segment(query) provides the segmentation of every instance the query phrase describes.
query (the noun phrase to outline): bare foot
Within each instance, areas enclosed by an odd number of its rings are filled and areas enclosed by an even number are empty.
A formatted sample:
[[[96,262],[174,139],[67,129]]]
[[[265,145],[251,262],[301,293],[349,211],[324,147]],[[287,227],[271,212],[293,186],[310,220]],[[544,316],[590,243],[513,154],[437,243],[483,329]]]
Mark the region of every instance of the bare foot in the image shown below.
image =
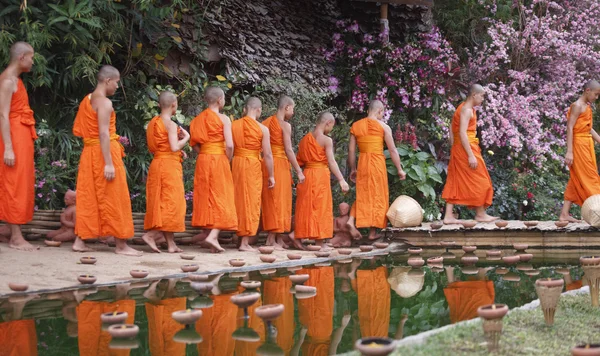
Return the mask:
[[[11,236],[9,243],[9,247],[17,250],[26,251],[31,251],[38,250],[39,248],[32,245],[23,238],[20,228],[18,229],[14,229],[14,231]]]
[[[115,253],[118,254],[129,256],[134,256],[138,257],[143,255],[143,252],[135,249],[129,246],[125,241],[125,240],[120,239],[116,239],[116,244]]]
[[[255,249],[248,244],[248,243],[244,241],[243,240],[238,249],[239,251],[254,252],[257,250]]]
[[[487,214],[482,214],[484,215],[476,215],[475,218],[476,221],[484,223],[488,222],[492,222],[497,220],[500,218],[498,217],[494,217]]]
[[[352,222],[348,221],[346,224],[353,239],[358,240],[362,238],[362,236],[360,232],[354,225]]]
[[[453,216],[446,216],[443,221],[443,224],[448,225],[453,225],[460,224],[464,221],[458,219]]]
[[[278,235],[277,238],[277,243],[285,249],[288,249],[290,247],[284,240],[284,236],[282,235]]]
[[[559,218],[559,221],[567,221],[573,223],[580,223],[581,221],[569,215],[563,216],[565,215],[561,215]]]
[[[174,244],[173,245],[168,247],[168,252],[171,253],[177,253],[184,252],[183,250],[178,247]]]
[[[384,236],[381,235],[379,233],[378,235],[376,229],[371,228],[368,236],[368,240],[373,241],[378,239]]]
[[[293,236],[295,235],[292,235],[293,233],[289,235],[289,238],[292,243],[292,244],[296,249],[301,250],[306,250],[305,246],[304,246],[300,240],[296,239]]]
[[[95,250],[93,249],[88,247],[82,239],[78,238],[77,237],[72,246],[72,250],[75,252],[91,252]]]
[[[147,232],[142,236],[142,240],[151,248],[151,250],[157,253],[161,253],[160,249],[157,247],[154,239],[152,235],[153,235],[152,232]]]
[[[192,244],[196,244],[205,241],[209,234],[209,232],[205,230],[202,231],[202,232],[192,237],[191,242]]]
[[[225,249],[221,247],[216,237],[212,237],[208,238],[208,236],[204,241],[204,243],[209,245],[211,249],[211,253],[212,252],[216,250],[216,252],[223,252],[226,250]]]

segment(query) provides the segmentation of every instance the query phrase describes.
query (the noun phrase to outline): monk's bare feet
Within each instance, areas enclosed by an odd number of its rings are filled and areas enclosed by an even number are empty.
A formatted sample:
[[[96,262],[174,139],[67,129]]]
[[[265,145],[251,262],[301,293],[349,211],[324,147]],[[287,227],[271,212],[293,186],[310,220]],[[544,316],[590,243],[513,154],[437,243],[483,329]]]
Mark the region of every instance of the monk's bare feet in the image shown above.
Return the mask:
[[[493,222],[499,219],[499,217],[489,216],[491,215],[485,214],[479,214],[475,216],[475,220],[479,222],[484,223]]]
[[[193,244],[199,244],[204,241],[205,241],[209,234],[210,233],[206,230],[203,230],[202,232],[198,234],[193,236],[191,242]]]
[[[271,246],[276,250],[284,250],[283,246],[280,245],[277,241],[277,234],[275,233],[269,233],[265,244],[267,246]]]
[[[34,251],[39,249],[40,248],[32,245],[28,242],[21,236],[22,237],[18,238],[12,237],[10,241],[9,242],[9,247],[17,250],[26,251]]]
[[[240,245],[238,249],[239,251],[254,252],[257,250],[250,246],[249,241],[250,240],[248,236],[243,236],[245,237],[241,237],[241,241]]]
[[[446,216],[443,221],[443,224],[448,225],[455,225],[460,224],[464,221],[458,219],[453,215],[449,215],[451,216]]]
[[[142,236],[142,240],[150,247],[152,251],[157,253],[161,253],[160,249],[158,248],[154,239],[152,235],[154,234],[151,232],[147,232]]]
[[[291,232],[288,236],[289,239],[294,247],[295,248],[299,250],[306,250],[305,246],[303,245],[301,241],[295,238],[295,236],[294,232]]]
[[[368,240],[373,241],[381,238],[383,235],[377,233],[377,231],[375,228],[371,228],[369,232],[368,239]]]
[[[353,239],[358,240],[362,238],[362,236],[360,232],[355,226],[353,222],[354,221],[349,220],[346,224]]]
[[[134,256],[138,257],[143,255],[143,252],[135,249],[131,247],[127,244],[125,240],[119,239],[114,239],[116,240],[116,244],[115,253],[118,254],[129,256]]]
[[[168,243],[168,252],[171,253],[178,253],[183,252],[183,250],[176,246],[174,242],[170,243]]]
[[[284,239],[284,235],[277,235],[277,240],[278,244],[284,248],[284,249],[288,249],[290,247],[286,242]]]
[[[213,229],[209,234],[204,241],[204,243],[211,247],[211,252],[215,253],[212,251],[216,249],[216,252],[223,252],[226,250],[225,249],[221,247],[218,241],[219,230]]]
[[[580,223],[581,221],[569,215],[565,215],[567,216],[561,214],[559,217],[559,221],[565,221],[573,223]]]
[[[76,252],[90,252],[95,250],[93,249],[88,247],[82,239],[78,238],[77,237],[72,246],[72,250]]]

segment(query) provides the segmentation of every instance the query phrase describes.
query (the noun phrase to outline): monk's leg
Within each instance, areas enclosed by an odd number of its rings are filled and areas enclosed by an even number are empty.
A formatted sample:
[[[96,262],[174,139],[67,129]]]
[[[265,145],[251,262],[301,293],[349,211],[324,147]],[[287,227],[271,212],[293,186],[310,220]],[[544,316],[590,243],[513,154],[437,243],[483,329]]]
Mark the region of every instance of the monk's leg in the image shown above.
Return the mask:
[[[564,203],[559,217],[559,221],[562,221],[574,222],[576,223],[581,221],[574,218],[570,215],[570,209],[572,205],[572,201],[564,201]]]
[[[211,252],[215,253],[217,252],[221,252],[225,251],[225,249],[221,247],[218,241],[218,237],[220,230],[218,229],[212,229],[204,241],[204,242],[210,246],[211,250]]]
[[[296,240],[294,231],[293,231],[288,234],[289,241],[290,240],[295,248],[299,250],[306,250],[306,249],[300,240],[297,239]]]
[[[372,240],[376,240],[381,237],[377,234],[377,229],[375,227],[371,227],[369,232],[368,239],[372,241]]]
[[[205,241],[209,234],[209,231],[207,230],[202,230],[202,232],[192,237],[191,244],[199,244],[204,241]]]
[[[183,250],[177,247],[175,243],[174,237],[174,233],[172,232],[164,232],[164,235],[167,242],[168,250],[169,253],[176,253],[183,252]]]
[[[72,250],[76,252],[87,252],[94,251],[94,249],[88,247],[82,239],[78,237],[77,236],[72,246]]]
[[[9,243],[9,247],[19,250],[28,251],[33,251],[39,249],[39,247],[35,247],[25,240],[22,234],[20,225],[9,224],[10,232],[11,230],[11,235]]]
[[[277,238],[277,233],[271,232],[269,232],[267,238],[266,242],[266,246],[273,246],[275,250],[284,250],[283,246],[278,243]]]
[[[485,223],[488,222],[492,222],[499,219],[499,217],[497,217],[491,216],[487,214],[484,207],[477,207],[476,210],[476,214],[475,219],[476,221]]]
[[[116,254],[120,254],[128,256],[140,256],[144,253],[141,251],[139,251],[131,247],[127,244],[126,240],[117,238],[115,240],[116,245],[115,252]]]
[[[257,251],[252,247],[250,245],[250,237],[248,236],[245,236],[241,237],[241,243],[240,241],[239,251],[243,251],[252,252]]]
[[[362,238],[362,236],[361,234],[355,226],[355,219],[351,214],[346,224],[349,229],[350,233],[353,238],[357,240]]]
[[[142,240],[150,247],[153,252],[159,253],[161,252],[159,248],[158,248],[156,244],[156,240],[163,237],[163,233],[162,231],[152,230],[151,229],[142,236]]]
[[[284,234],[277,234],[277,238],[276,236],[277,242],[278,244],[284,248],[282,249],[287,249],[289,248],[288,241],[288,237]]]
[[[460,224],[462,220],[457,219],[454,215],[453,212],[454,204],[448,203],[446,205],[446,211],[444,217],[443,223],[446,224]]]

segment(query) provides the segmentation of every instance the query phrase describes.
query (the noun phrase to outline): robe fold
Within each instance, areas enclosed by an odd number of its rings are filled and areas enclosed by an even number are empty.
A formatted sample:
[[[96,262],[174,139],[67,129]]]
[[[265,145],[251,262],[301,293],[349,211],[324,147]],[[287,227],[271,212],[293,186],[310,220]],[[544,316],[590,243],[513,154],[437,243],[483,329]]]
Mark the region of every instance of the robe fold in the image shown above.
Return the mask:
[[[146,211],[144,225],[144,230],[157,230],[169,232],[185,232],[185,222],[186,206],[182,167],[182,152],[172,152],[169,142],[167,129],[161,117],[157,116],[151,120],[147,128],[147,142],[149,150],[154,156],[149,168],[146,184]]]
[[[77,306],[78,332],[78,340],[79,354],[89,356],[128,356],[131,350],[124,350],[110,349],[109,345],[111,337],[108,331],[103,331],[100,315],[104,313],[117,311],[128,313],[127,324],[134,324],[135,310],[136,306],[134,300],[120,300],[112,303],[105,302],[85,301]]]
[[[186,344],[180,343],[173,340],[174,335],[179,331],[185,327],[178,323],[172,318],[171,314],[176,311],[186,310],[186,298],[180,297],[161,300],[158,304],[145,303],[145,307],[148,321],[148,341],[151,356],[185,356],[186,352]]]
[[[383,152],[384,148],[384,129],[380,123],[375,120],[368,118],[364,118],[354,123],[351,128],[350,133],[355,136],[358,145],[359,155],[356,179],[356,200],[352,207],[350,215],[355,217],[355,224],[357,228],[375,227],[384,229],[387,225],[387,219],[386,214],[389,208],[389,197],[388,176],[385,157]]]
[[[19,320],[0,323],[0,356],[37,356],[37,338],[35,321],[31,319],[26,320]]]
[[[361,337],[388,337],[390,318],[391,294],[389,285],[387,281],[388,274],[386,267],[382,266],[372,270],[358,270],[356,273],[356,291],[358,298],[358,315],[361,333]]]
[[[261,123],[269,129],[271,148],[273,156],[274,172],[274,177],[277,185],[272,189],[268,189],[268,172],[264,163],[262,164],[263,176],[262,207],[262,230],[277,233],[283,233],[291,231],[292,201],[292,179],[290,163],[285,152],[282,129],[276,116],[271,116]]]
[[[287,356],[290,353],[294,345],[294,333],[295,329],[294,310],[295,309],[293,296],[290,292],[292,284],[289,278],[285,277],[276,277],[263,282],[263,288],[264,304],[283,304],[285,308],[281,316],[273,321],[273,325],[277,331],[277,335],[276,342],[282,349]]]
[[[473,108],[473,114],[469,122],[467,130],[467,134],[472,152],[477,160],[478,164],[477,169],[471,169],[469,165],[467,153],[462,145],[459,132],[460,122],[460,113],[464,102],[458,106],[452,120],[452,129],[454,140],[451,150],[446,182],[442,195],[442,197],[448,204],[463,205],[472,208],[481,206],[486,207],[492,205],[493,195],[493,188],[491,179],[482,156],[479,141],[476,136],[477,120],[477,115]]]
[[[133,237],[134,233],[130,196],[127,181],[126,170],[123,163],[124,150],[116,133],[116,113],[112,112],[109,125],[110,143],[110,152],[115,170],[115,178],[111,181],[105,180],[104,171],[105,164],[100,144],[98,119],[97,114],[91,106],[91,94],[82,99],[73,127],[73,132],[75,136],[83,138],[84,146],[80,159],[76,186],[77,196],[75,234],[84,240],[107,236],[111,236],[121,239],[127,239]]]
[[[443,290],[448,303],[450,311],[450,318],[452,323],[472,319],[477,317],[477,309],[481,306],[494,303],[495,295],[494,285],[492,281],[461,281],[451,283]]]
[[[304,167],[305,182],[296,187],[295,234],[296,238],[321,239],[331,238],[333,235],[333,211],[332,194],[330,176],[330,172],[325,148],[320,146],[312,134],[313,133],[309,133],[300,141],[297,156],[298,163]]]
[[[231,336],[236,328],[236,321],[238,313],[238,307],[230,301],[231,296],[238,292],[232,294],[212,295],[210,296],[214,303],[212,308],[202,308],[203,316],[195,323],[196,331],[202,336],[203,341],[197,345],[198,355],[206,355],[233,356],[235,347],[235,341]]]
[[[573,202],[581,207],[586,199],[593,195],[600,194],[600,177],[598,173],[594,144],[594,141],[590,132],[593,127],[593,116],[591,107],[588,105],[585,111],[579,116],[573,129],[573,164],[569,167],[570,175],[564,194],[564,200]],[[570,115],[571,107],[567,114],[567,120]]]
[[[244,117],[237,120],[232,123],[232,133],[234,144],[234,157],[232,163],[232,172],[234,188],[235,208],[237,215],[238,228],[236,232],[237,236],[252,236],[256,235],[260,221],[261,205],[261,196],[263,185],[263,180],[261,162],[261,153],[263,134],[259,123],[255,120],[249,117]]]
[[[237,230],[237,219],[235,206],[233,181],[231,172],[230,163],[225,151],[225,142],[223,130],[223,124],[218,114],[207,108],[193,119],[190,126],[190,146],[200,145],[200,153],[197,158],[194,179],[194,193],[193,202],[192,225],[208,229],[216,229],[233,231]]]
[[[11,99],[9,117],[10,132],[15,160],[15,164],[11,167],[4,165],[4,143],[0,134],[0,220],[12,224],[22,225],[32,220],[34,211],[35,195],[34,142],[37,138],[34,116],[29,104],[28,95],[22,80],[18,78],[17,89],[13,94]]]

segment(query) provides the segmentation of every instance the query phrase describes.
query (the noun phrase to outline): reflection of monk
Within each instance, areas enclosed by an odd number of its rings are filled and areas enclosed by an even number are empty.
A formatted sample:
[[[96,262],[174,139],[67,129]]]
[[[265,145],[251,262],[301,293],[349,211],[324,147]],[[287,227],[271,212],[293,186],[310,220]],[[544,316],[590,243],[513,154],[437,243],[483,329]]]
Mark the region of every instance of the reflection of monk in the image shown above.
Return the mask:
[[[321,267],[317,268],[300,269],[297,274],[309,274],[309,280],[304,284],[307,286],[313,286],[317,288],[317,293],[315,297],[311,298],[298,300],[299,320],[301,324],[307,328],[307,337],[302,347],[302,355],[330,355],[330,339],[332,335],[333,329],[334,295],[334,272],[332,267]]]
[[[390,312],[391,298],[390,287],[387,281],[387,268],[382,266],[372,270],[358,270],[356,273],[356,284],[358,299],[358,315],[362,337],[388,337],[389,324],[390,320]]]
[[[0,323],[0,356],[19,356],[23,355],[32,356],[37,356],[37,336],[34,320],[28,319],[30,320],[19,320]]]
[[[150,352],[152,356],[181,356],[185,355],[186,344],[175,342],[172,337],[180,330],[185,327],[177,322],[170,316],[173,312],[186,309],[186,298],[182,297],[180,298],[171,298],[162,300],[157,304],[146,303],[145,307],[148,320],[148,326],[149,332],[148,337]]]
[[[196,331],[202,336],[203,340],[197,347],[199,355],[213,355],[226,356],[234,354],[235,341],[231,336],[236,328],[236,321],[238,313],[238,307],[229,300],[233,294],[225,294],[221,295],[210,295],[214,303],[213,307],[202,309],[203,315],[196,323]]]
[[[251,356],[256,355],[256,351],[261,344],[265,341],[265,326],[263,321],[255,313],[255,309],[263,305],[260,297],[258,301],[248,308],[248,312],[249,318],[247,326],[257,332],[260,337],[260,341],[252,342],[240,340],[235,340],[235,356]],[[238,323],[238,327],[244,326],[244,308],[238,308],[237,317]],[[242,291],[243,287],[239,287],[240,291]]]
[[[295,327],[294,316],[294,305],[293,296],[290,292],[292,284],[289,278],[285,277],[278,277],[264,281],[263,290],[264,300],[264,304],[283,304],[285,309],[280,317],[274,320],[273,325],[277,331],[277,337],[276,342],[283,350],[286,355],[290,353],[294,343],[294,331]]]
[[[61,228],[57,230],[48,233],[47,237],[55,241],[60,241],[64,242],[71,241],[75,240],[76,237],[74,233],[75,220],[76,216],[76,192],[69,189],[65,194],[64,198],[64,202],[66,206],[65,210],[60,215]]]
[[[452,323],[472,319],[477,317],[477,309],[483,305],[494,303],[495,295],[494,285],[492,281],[461,281],[451,283],[443,290],[446,297],[450,310],[450,318]]]

